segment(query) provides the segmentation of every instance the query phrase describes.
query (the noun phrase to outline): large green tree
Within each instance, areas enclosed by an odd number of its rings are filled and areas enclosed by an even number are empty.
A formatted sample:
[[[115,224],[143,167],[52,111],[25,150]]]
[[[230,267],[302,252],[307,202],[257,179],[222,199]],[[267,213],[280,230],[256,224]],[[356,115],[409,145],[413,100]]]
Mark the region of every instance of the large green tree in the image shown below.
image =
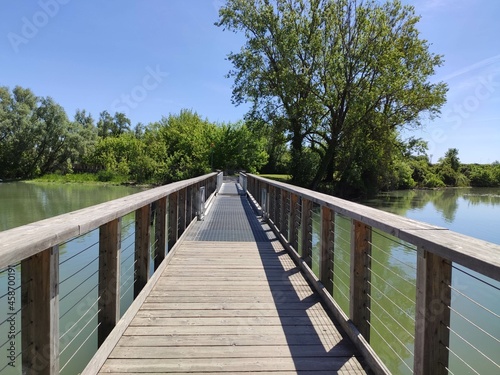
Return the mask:
[[[69,121],[63,108],[49,97],[37,97],[31,90],[17,87],[10,92],[8,88],[2,87],[0,91],[0,177],[5,178],[28,178],[59,170],[64,171],[70,169],[73,161],[80,156],[78,149],[81,141],[86,135],[81,133],[83,128]]]
[[[419,20],[411,6],[404,6],[397,0],[387,2],[346,0],[229,0],[220,10],[219,26],[246,34],[246,43],[241,50],[228,56],[234,67],[228,75],[234,78],[233,99],[236,103],[248,101],[254,104],[250,115],[265,120],[280,119],[279,124],[289,137],[292,151],[292,174],[296,180],[301,174],[302,149],[306,145],[320,156],[320,162],[315,164],[314,176],[308,184],[315,189],[322,180],[331,180],[338,189],[345,189],[367,181],[376,187],[384,183],[377,174],[391,167],[392,154],[398,151],[397,132],[403,125],[419,125],[423,115],[436,116],[445,100],[446,87],[445,83],[429,83],[436,67],[442,64],[442,57],[430,52],[428,42],[420,38],[416,25]]]

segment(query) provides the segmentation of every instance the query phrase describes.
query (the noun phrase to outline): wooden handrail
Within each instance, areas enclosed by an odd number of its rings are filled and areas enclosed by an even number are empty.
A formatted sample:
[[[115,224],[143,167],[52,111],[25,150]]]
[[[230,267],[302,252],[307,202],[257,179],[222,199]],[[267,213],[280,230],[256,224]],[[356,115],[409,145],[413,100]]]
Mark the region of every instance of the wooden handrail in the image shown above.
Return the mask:
[[[455,262],[500,282],[500,245],[495,244],[454,232],[450,230],[390,213],[332,196],[284,183],[263,178],[252,174],[246,174],[252,179],[263,182],[266,186],[270,186],[287,191],[322,206],[330,209],[351,219],[356,220],[407,242],[415,245],[424,250],[438,255],[450,261]]]
[[[177,182],[100,204],[36,222],[0,232],[0,269],[19,262],[24,259],[59,244],[86,233],[149,204],[182,190],[192,185],[218,175],[214,172],[203,176]]]
[[[98,345],[103,344],[120,319],[120,270],[121,218],[135,211],[135,226],[134,299],[142,291],[150,277],[150,256],[151,225],[155,221],[154,262],[155,270],[159,269],[165,258],[166,251],[172,247],[197,215],[196,195],[202,193],[215,194],[220,187],[220,174],[212,173],[206,175],[174,183],[97,205],[5,231],[0,232],[0,270],[21,263],[21,313],[22,373],[40,375],[58,374],[61,369],[59,343],[59,273],[59,245],[99,228],[98,306]],[[170,206],[167,212],[167,200]]]
[[[371,238],[373,229],[378,229],[416,247],[417,254],[416,275],[416,285],[414,373],[419,375],[446,374],[449,360],[449,337],[452,263],[456,263],[500,282],[500,246],[435,226],[299,187],[249,174],[241,174],[241,178],[247,187],[252,202],[260,203],[260,209],[272,228],[303,269],[311,282],[322,295],[335,316],[365,357],[373,371],[378,374],[386,374],[390,372],[370,345],[371,311],[370,307],[371,269]],[[336,213],[351,220],[351,234],[349,311],[343,311],[333,298],[332,291],[335,287],[332,283],[334,245],[331,232]],[[313,273],[311,264],[312,244],[311,212],[314,204],[319,205],[321,221],[318,274]],[[297,232],[300,226],[302,242],[298,243]],[[289,198],[290,206],[285,205]]]

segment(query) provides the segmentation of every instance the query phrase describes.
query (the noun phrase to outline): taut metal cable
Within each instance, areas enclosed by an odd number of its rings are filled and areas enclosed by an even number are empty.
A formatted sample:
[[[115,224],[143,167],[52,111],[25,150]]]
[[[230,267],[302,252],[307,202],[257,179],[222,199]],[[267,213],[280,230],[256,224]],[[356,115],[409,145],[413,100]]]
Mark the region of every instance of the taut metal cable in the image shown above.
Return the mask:
[[[408,369],[411,373],[413,373],[413,369],[410,368],[406,362],[385,339],[383,335],[374,327],[370,321],[367,321],[367,322],[370,326],[377,334],[393,352],[399,359]]]

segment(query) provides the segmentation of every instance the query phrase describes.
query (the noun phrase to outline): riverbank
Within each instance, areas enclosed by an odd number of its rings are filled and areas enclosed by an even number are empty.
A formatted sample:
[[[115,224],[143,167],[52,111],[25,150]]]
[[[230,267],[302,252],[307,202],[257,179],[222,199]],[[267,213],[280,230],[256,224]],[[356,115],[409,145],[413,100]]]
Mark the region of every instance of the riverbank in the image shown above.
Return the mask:
[[[31,183],[46,183],[69,184],[101,185],[102,186],[121,186],[134,187],[148,189],[159,185],[147,184],[140,184],[133,182],[121,177],[116,177],[109,179],[104,179],[100,174],[86,173],[79,173],[77,174],[49,174],[36,178],[28,180],[22,180],[22,182]]]

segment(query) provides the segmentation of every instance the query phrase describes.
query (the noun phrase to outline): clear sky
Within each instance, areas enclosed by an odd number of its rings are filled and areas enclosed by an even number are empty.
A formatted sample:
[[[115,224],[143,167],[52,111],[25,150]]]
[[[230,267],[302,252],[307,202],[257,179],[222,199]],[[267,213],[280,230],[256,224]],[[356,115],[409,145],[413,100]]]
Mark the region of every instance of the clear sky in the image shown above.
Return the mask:
[[[102,110],[125,112],[134,124],[154,122],[171,113],[178,113],[182,108],[192,109],[213,122],[232,122],[241,119],[247,110],[246,106],[235,107],[231,102],[231,80],[224,77],[232,66],[225,59],[228,52],[238,50],[243,43],[243,37],[214,27],[222,0],[46,0],[16,1],[0,0],[0,85],[12,88],[17,85],[30,88],[39,96],[50,96],[64,107],[71,119],[78,108],[88,110],[96,120]],[[441,118],[426,122],[425,129],[413,134],[428,141],[434,163],[449,147],[459,148],[459,156],[463,162],[489,163],[500,159],[500,0],[402,0],[413,5],[422,17],[419,28],[423,37],[429,41],[433,52],[445,55],[445,65],[437,71],[434,81],[444,80],[449,84],[448,103],[443,109]]]

